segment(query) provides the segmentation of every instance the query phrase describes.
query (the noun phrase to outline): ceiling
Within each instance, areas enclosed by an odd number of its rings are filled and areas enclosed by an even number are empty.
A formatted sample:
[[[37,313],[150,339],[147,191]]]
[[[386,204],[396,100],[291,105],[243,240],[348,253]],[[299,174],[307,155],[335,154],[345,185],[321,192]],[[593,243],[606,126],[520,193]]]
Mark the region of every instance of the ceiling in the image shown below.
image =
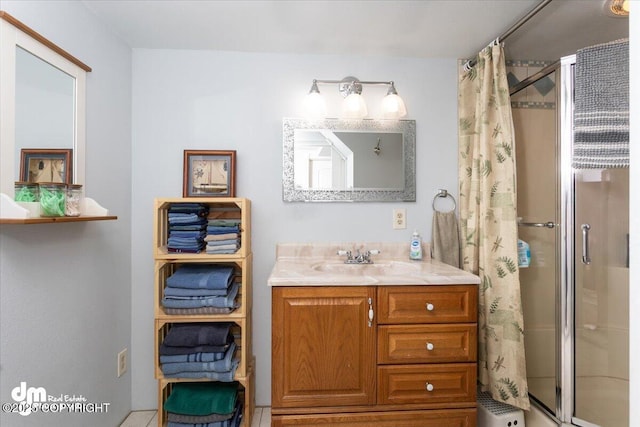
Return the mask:
[[[276,1],[166,0],[82,0],[85,5],[132,48],[171,49],[203,49],[233,51],[311,54],[348,54],[433,58],[469,58],[509,28],[538,4],[540,0],[446,0],[342,1],[280,0]],[[628,19],[609,17],[604,13],[603,0],[555,0],[505,41],[506,56],[511,59],[555,59],[574,52],[579,48],[628,36]]]

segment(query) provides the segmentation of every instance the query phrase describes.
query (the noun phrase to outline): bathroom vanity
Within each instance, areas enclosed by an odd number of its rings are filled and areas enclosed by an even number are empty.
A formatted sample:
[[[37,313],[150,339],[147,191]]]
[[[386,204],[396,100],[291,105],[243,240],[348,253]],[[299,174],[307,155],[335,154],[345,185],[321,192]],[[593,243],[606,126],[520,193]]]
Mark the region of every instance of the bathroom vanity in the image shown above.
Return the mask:
[[[385,426],[476,427],[477,317],[477,276],[432,260],[408,261],[408,244],[367,244],[278,244],[276,262],[269,280],[272,291],[272,426],[343,425],[375,424]],[[365,251],[377,248],[382,253],[370,257],[374,264],[347,264],[336,254],[337,250]]]

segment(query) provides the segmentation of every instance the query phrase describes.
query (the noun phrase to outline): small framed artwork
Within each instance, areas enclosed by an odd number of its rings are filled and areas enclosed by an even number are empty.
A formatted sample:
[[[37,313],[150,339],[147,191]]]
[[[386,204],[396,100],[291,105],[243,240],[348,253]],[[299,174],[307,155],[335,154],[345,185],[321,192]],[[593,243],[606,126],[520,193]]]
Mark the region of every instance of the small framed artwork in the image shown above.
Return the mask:
[[[183,197],[235,197],[235,164],[236,150],[225,151],[205,150],[184,150],[183,195]]]
[[[20,177],[22,181],[38,183],[45,182],[50,182],[72,184],[72,149],[21,149]]]

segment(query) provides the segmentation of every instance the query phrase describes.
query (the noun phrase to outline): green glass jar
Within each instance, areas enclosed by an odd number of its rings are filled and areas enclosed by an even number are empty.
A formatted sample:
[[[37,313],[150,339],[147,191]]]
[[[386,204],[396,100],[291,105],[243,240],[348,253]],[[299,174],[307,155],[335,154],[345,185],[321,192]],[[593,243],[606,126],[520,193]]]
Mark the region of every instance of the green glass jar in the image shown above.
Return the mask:
[[[17,202],[39,202],[39,191],[38,184],[31,182],[19,181],[15,182],[14,191],[14,200]]]
[[[66,184],[62,183],[39,183],[40,205],[40,215],[44,217],[56,217],[65,216],[66,194]]]

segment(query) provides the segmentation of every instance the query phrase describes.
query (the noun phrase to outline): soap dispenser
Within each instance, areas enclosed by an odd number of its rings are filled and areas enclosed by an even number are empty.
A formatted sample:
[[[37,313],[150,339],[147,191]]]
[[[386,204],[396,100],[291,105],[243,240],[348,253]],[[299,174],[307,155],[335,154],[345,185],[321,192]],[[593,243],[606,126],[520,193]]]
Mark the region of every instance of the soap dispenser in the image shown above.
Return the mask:
[[[422,260],[422,243],[421,238],[419,234],[416,229],[412,235],[410,246],[410,260]]]

